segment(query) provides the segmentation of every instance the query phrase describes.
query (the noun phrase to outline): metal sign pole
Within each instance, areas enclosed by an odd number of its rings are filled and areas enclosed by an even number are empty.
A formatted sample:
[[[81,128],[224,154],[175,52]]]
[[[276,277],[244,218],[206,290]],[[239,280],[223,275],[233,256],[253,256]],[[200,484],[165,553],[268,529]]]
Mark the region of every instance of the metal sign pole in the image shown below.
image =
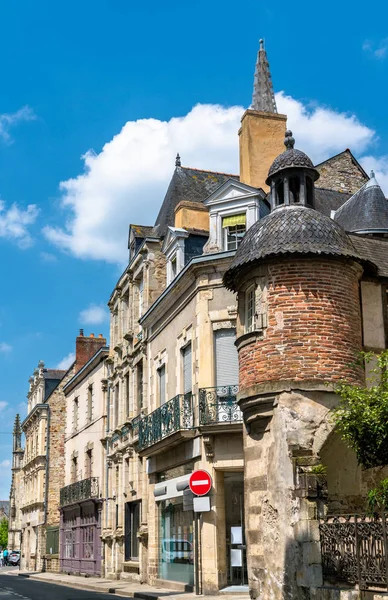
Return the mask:
[[[199,520],[199,513],[195,512],[195,518],[194,522],[195,530],[195,594],[200,596],[199,574],[200,570],[199,565],[199,526],[198,528]]]

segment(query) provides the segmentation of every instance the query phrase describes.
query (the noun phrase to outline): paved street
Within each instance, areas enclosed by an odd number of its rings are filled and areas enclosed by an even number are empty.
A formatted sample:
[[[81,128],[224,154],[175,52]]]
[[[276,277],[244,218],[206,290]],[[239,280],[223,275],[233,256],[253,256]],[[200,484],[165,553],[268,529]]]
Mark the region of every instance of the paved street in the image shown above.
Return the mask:
[[[111,600],[115,596],[111,594],[102,594],[91,591],[76,589],[65,586],[46,583],[22,577],[17,576],[18,568],[11,569],[10,567],[0,568],[0,600],[96,600]]]

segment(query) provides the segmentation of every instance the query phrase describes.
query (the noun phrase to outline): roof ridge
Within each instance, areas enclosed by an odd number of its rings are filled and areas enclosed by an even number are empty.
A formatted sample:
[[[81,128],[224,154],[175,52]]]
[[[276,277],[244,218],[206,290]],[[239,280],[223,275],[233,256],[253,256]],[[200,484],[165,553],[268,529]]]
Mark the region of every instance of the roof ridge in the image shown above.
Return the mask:
[[[226,175],[232,177],[239,177],[239,175],[225,172],[209,170],[210,169],[201,169],[192,167],[188,167],[182,166],[181,169],[188,169],[200,172],[211,173],[217,174],[220,175]]]

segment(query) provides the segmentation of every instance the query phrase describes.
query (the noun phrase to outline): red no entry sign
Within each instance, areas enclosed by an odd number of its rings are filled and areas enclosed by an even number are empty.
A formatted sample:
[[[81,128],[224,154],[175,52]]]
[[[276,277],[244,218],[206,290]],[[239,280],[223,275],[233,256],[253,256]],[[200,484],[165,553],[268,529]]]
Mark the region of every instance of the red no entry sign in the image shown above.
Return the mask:
[[[196,470],[191,474],[189,482],[189,486],[192,493],[198,496],[203,496],[209,493],[211,489],[212,485],[212,480],[210,475],[207,471],[203,470]]]

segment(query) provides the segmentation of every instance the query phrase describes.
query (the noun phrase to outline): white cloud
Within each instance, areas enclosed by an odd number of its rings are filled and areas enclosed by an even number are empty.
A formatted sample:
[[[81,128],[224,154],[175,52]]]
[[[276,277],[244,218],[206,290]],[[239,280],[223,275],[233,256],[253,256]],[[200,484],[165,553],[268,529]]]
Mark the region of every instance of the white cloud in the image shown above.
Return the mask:
[[[127,239],[129,223],[153,225],[173,171],[176,151],[181,152],[182,165],[234,173],[238,173],[238,131],[244,107],[236,106],[227,108],[217,105],[197,105],[186,115],[166,122],[153,119],[145,119],[127,122],[119,133],[97,153],[89,151],[83,156],[84,170],[82,174],[61,183],[63,209],[68,213],[65,227],[44,227],[44,233],[51,242],[77,257],[85,259],[101,259],[111,262],[124,262],[127,257]],[[297,146],[310,154],[315,164],[349,147],[357,154],[363,153],[376,137],[374,131],[361,123],[354,115],[343,113],[321,106],[308,106],[280,92],[276,96],[279,111],[288,115],[288,125],[294,132]]]
[[[12,351],[12,346],[4,342],[0,342],[0,353],[4,353],[6,354]]]
[[[380,157],[366,156],[359,160],[368,174],[372,169],[375,173],[376,179],[385,192],[386,196],[388,195],[388,155]]]
[[[0,462],[0,468],[7,468],[11,466],[11,464],[10,460],[4,460]]]
[[[70,352],[67,356],[66,356],[56,365],[55,369],[67,370],[75,360],[75,353]]]
[[[378,59],[383,59],[387,56],[388,52],[388,38],[385,38],[380,40],[380,41],[376,43],[369,40],[365,40],[362,46],[363,50],[368,53],[374,57]]]
[[[57,262],[58,259],[57,258],[54,254],[43,251],[41,252],[40,253],[40,257],[43,263],[53,263]]]
[[[29,121],[34,120],[37,118],[33,110],[28,106],[24,106],[14,113],[10,113],[0,114],[0,137],[2,137],[4,141],[9,142],[11,141],[11,137],[9,131],[13,127],[19,123],[25,121]]]
[[[8,404],[6,401],[0,401],[0,412],[6,408]]]
[[[4,201],[0,200],[0,237],[12,240],[16,242],[20,248],[25,249],[31,246],[33,241],[28,230],[29,226],[35,223],[39,212],[39,210],[36,205],[32,204],[27,206],[27,209],[21,209],[15,204],[7,209]],[[0,122],[0,136],[1,134],[1,120]]]
[[[100,305],[91,304],[88,308],[80,312],[79,319],[80,323],[87,325],[98,325],[103,323],[108,320],[108,312],[104,306]]]
[[[316,165],[332,155],[342,151],[346,148],[351,148],[354,153],[358,154],[362,152],[374,141],[375,135],[374,131],[361,123],[354,115],[335,111],[327,107],[317,106],[307,106],[282,92],[275,95],[279,113],[287,114],[287,127],[293,130],[296,141],[296,147],[300,148],[310,156]]]

